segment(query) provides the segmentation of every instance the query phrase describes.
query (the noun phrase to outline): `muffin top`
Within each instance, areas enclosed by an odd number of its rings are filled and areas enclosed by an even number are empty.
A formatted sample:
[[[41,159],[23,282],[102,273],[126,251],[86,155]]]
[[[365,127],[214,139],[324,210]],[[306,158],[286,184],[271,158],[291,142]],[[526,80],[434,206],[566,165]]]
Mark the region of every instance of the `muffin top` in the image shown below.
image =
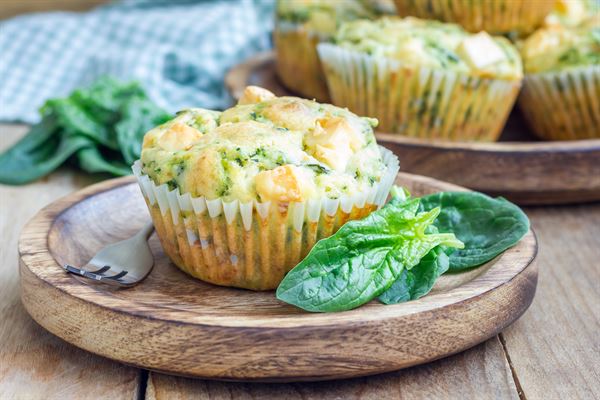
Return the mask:
[[[375,21],[359,20],[342,24],[335,35],[335,43],[344,48],[365,53],[370,55],[398,60],[404,65],[437,69],[451,70],[476,76],[503,79],[520,79],[522,75],[522,67],[518,51],[508,40],[502,37],[492,37],[484,32],[472,34],[455,24],[420,19],[412,17],[401,18],[393,17],[385,17]]]
[[[545,27],[550,27],[560,25],[571,27],[579,25],[587,19],[596,15],[600,14],[600,0],[557,0],[551,13],[545,18],[544,23]]]
[[[392,0],[345,0],[341,1],[333,0],[278,0],[276,11],[278,23],[284,22],[300,25],[309,30],[319,34],[326,38],[331,37],[342,22],[354,20],[362,18],[375,18],[380,15],[385,14],[393,14],[395,9]]]
[[[248,87],[237,105],[222,112],[196,108],[179,112],[175,118],[147,132],[144,138],[141,158],[143,171],[158,185],[167,184],[171,190],[177,188],[182,193],[189,193],[194,197],[204,196],[208,199],[222,198],[226,201],[272,201],[281,202],[304,201],[315,198],[337,198],[343,194],[350,194],[367,190],[380,180],[385,169],[373,132],[377,120],[359,117],[345,109],[294,97],[276,97],[269,91],[256,87]]]
[[[538,30],[524,41],[521,45],[521,52],[526,73],[555,72],[575,68],[594,65],[600,65],[600,18],[596,17],[588,20],[578,27],[572,28],[561,26],[554,26]]]

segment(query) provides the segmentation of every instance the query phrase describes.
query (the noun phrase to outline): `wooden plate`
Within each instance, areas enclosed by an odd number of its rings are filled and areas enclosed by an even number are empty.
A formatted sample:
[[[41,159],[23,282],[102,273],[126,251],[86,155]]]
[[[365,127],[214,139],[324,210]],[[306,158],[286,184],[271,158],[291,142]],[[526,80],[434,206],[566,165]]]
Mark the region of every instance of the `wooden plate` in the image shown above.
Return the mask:
[[[493,336],[520,316],[532,302],[537,282],[537,269],[534,263],[538,244],[530,231],[520,243],[484,266],[465,273],[443,276],[430,294],[419,300],[397,305],[385,306],[375,301],[355,310],[332,314],[311,314],[278,301],[272,292],[256,292],[215,286],[190,278],[171,264],[165,256],[156,237],[151,236],[151,245],[156,261],[155,268],[145,281],[132,289],[118,289],[81,281],[76,276],[65,274],[60,265],[65,263],[84,264],[102,246],[129,236],[150,219],[143,198],[132,178],[120,178],[95,185],[61,199],[42,210],[25,227],[19,242],[22,300],[27,310],[40,325],[68,342],[91,352],[128,364],[172,374],[223,380],[289,381],[355,377],[394,370],[429,361],[464,350]],[[397,181],[417,195],[442,190],[457,190],[456,186],[414,175],[400,174]]]
[[[542,142],[535,138],[526,125],[519,111],[515,108],[498,143],[479,143],[435,141],[404,137],[396,134],[377,133],[378,142],[399,155],[402,171],[428,176],[451,182],[492,195],[501,195],[521,204],[560,204],[595,201],[600,200],[600,140]],[[278,81],[275,75],[273,54],[266,51],[231,69],[226,78],[227,86],[234,97],[239,98],[245,86],[251,84],[265,87],[280,95],[291,94]]]

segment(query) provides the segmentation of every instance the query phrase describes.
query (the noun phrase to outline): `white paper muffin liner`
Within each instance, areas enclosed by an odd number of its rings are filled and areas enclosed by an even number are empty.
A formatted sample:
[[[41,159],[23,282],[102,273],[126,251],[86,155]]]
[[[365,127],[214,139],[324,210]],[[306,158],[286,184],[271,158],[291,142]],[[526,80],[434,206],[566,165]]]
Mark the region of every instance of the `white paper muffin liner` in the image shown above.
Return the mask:
[[[322,198],[282,204],[254,201],[243,203],[236,200],[228,202],[220,198],[209,200],[203,197],[193,197],[188,193],[181,194],[178,189],[170,190],[166,184],[156,185],[142,170],[141,161],[136,161],[132,168],[148,206],[159,237],[166,253],[177,266],[194,277],[216,284],[260,290],[275,289],[286,273],[303,258],[317,241],[332,234],[347,221],[364,217],[384,204],[399,170],[399,159],[389,150],[379,147],[386,169],[380,181],[367,191],[344,195],[337,199]]]
[[[521,79],[504,79],[482,78],[452,71],[404,65],[398,60],[374,56],[346,49],[330,43],[320,43],[317,48],[325,73],[330,94],[335,105],[346,107],[358,114],[377,118],[380,122],[377,130],[409,136],[434,139],[492,141],[497,139],[514,104],[521,85]]]
[[[600,65],[595,65],[557,72],[550,72],[526,75],[523,88],[518,102],[525,118],[537,136],[545,139],[556,140],[568,140],[600,138]]]
[[[276,60],[276,71],[279,78],[288,89],[307,98],[314,98],[321,102],[329,102],[329,96],[325,79],[316,49],[318,43],[328,38],[328,36],[306,28],[302,25],[285,21],[279,21],[276,25],[273,35]]]

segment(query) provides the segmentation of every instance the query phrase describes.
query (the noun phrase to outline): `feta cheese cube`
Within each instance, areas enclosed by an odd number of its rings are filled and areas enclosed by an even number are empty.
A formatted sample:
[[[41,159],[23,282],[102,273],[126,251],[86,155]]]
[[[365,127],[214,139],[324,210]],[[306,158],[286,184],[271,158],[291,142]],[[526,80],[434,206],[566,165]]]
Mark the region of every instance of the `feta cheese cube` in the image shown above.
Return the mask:
[[[478,70],[483,69],[488,66],[504,60],[505,56],[504,52],[491,36],[484,32],[480,32],[467,38],[462,41],[457,50],[459,55],[473,68]]]

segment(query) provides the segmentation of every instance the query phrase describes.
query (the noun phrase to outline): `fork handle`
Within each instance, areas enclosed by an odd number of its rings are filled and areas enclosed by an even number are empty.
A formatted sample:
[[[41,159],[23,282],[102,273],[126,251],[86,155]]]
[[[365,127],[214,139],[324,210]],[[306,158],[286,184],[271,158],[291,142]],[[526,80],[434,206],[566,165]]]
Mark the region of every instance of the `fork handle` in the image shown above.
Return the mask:
[[[142,237],[146,240],[149,238],[154,231],[154,227],[153,222],[149,222],[134,236],[138,237]]]

